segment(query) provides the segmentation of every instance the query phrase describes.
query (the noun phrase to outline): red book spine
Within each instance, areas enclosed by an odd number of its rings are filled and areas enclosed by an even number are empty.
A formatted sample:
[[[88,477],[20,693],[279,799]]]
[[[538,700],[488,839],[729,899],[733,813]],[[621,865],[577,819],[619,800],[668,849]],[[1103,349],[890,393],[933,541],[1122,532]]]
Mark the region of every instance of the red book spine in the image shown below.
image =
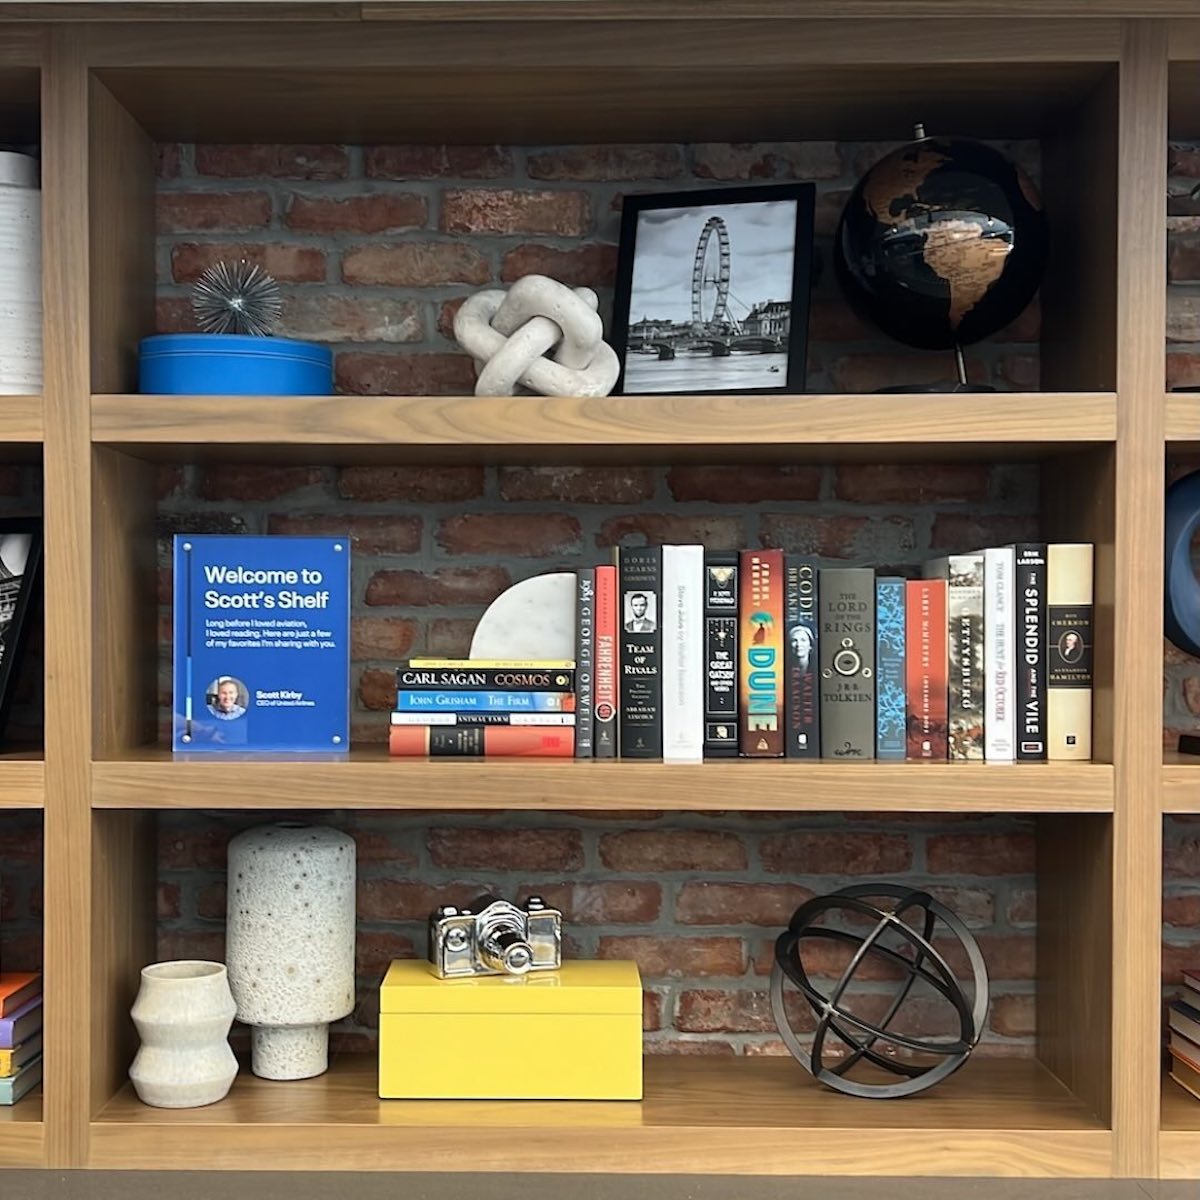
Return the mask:
[[[784,755],[784,675],[783,650],[784,556],[781,550],[741,551],[739,574],[740,751],[743,756],[780,757]]]
[[[505,756],[574,757],[575,729],[567,727],[487,726],[391,726],[389,732],[389,753],[393,756],[439,757]]]
[[[906,588],[906,758],[910,760],[946,760],[948,755],[948,682],[947,587],[945,579],[907,580]]]
[[[614,758],[617,754],[618,671],[617,666],[617,568],[611,564],[595,567],[595,606],[594,659],[595,679],[593,700],[594,724],[593,744],[595,758]]]

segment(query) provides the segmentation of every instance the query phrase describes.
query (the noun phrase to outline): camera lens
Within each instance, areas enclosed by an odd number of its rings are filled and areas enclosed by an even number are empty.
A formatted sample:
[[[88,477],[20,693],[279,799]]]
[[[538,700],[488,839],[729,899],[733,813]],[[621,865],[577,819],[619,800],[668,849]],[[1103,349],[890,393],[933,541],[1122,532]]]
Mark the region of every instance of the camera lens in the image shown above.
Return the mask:
[[[481,940],[479,947],[480,957],[487,966],[494,970],[516,975],[527,973],[531,968],[533,959],[532,950],[529,944],[518,930],[510,926],[495,931]]]

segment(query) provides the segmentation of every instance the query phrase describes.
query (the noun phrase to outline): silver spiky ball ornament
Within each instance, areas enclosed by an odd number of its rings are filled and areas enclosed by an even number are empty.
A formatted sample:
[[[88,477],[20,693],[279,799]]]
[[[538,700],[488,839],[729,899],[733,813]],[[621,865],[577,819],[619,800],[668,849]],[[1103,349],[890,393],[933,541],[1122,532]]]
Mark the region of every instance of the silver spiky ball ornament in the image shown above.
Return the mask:
[[[278,283],[258,265],[240,260],[235,262],[218,262],[206,270],[193,287],[192,304],[197,323],[204,332],[215,334],[246,334],[265,337],[273,332],[281,316],[282,304]]]

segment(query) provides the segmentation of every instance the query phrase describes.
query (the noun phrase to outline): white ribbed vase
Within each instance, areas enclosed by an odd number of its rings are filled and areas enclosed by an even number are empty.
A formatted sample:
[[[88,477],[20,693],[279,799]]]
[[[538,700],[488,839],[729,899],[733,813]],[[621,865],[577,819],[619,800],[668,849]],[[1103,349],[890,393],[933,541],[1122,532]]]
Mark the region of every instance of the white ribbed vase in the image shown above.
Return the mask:
[[[236,1011],[224,964],[184,959],[154,964],[141,970],[142,983],[131,1014],[142,1042],[129,1073],[139,1098],[147,1105],[163,1108],[191,1108],[211,1104],[222,1099],[228,1092],[239,1068],[227,1038]]]
[[[0,395],[33,394],[42,390],[41,205],[37,160],[27,155],[0,150]]]
[[[322,1074],[328,1066],[328,1023],[350,1014],[354,1006],[356,846],[352,838],[328,827],[278,824],[251,828],[232,839],[229,845],[227,911],[227,963],[239,1021],[252,1025],[252,1067],[255,1074],[268,1079],[300,1079]]]

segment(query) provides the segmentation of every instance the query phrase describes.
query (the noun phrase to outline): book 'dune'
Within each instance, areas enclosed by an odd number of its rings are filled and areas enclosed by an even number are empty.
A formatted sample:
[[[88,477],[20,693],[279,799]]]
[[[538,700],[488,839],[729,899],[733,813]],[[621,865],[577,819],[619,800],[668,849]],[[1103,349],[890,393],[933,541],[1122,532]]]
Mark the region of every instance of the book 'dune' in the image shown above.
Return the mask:
[[[816,559],[768,549],[718,553],[693,544],[619,548],[613,562],[523,580],[498,598],[480,620],[469,659],[414,658],[398,666],[388,746],[393,756],[509,756],[699,760],[720,757],[920,761],[1088,761],[1092,755],[1093,546],[1086,543],[1023,543],[946,556],[926,563],[912,578],[880,574],[870,567],[823,567]]]

